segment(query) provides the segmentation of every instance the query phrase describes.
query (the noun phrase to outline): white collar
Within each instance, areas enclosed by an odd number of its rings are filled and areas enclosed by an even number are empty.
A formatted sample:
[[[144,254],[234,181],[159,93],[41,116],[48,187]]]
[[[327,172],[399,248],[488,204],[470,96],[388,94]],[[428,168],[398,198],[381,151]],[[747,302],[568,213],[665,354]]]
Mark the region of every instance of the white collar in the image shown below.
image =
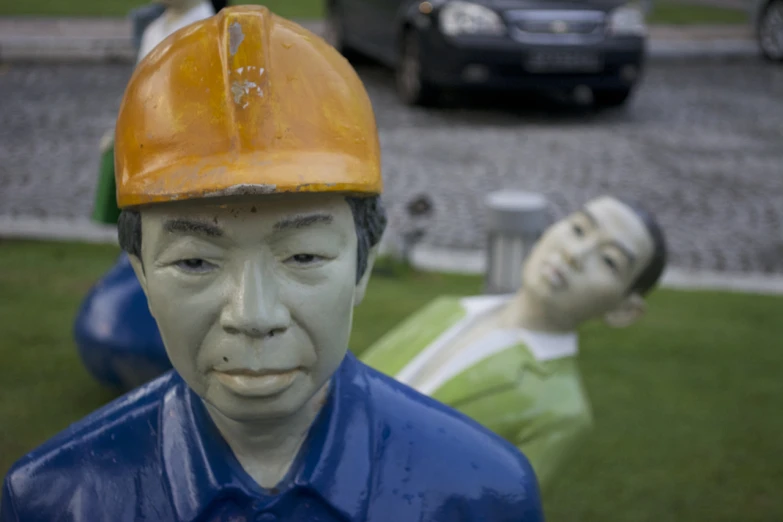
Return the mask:
[[[503,329],[504,335],[507,339],[525,343],[538,360],[548,360],[575,355],[578,351],[578,337],[575,332],[557,333],[530,330],[523,328],[516,328],[512,329]],[[466,316],[460,323],[469,324],[479,316],[492,311],[507,303],[512,299],[513,295],[494,295],[492,296],[474,296],[461,299],[460,303],[466,311]]]
[[[553,334],[522,329],[498,329],[490,332],[478,339],[461,351],[459,355],[447,360],[431,374],[421,381],[416,389],[422,393],[430,395],[446,382],[491,356],[518,345],[523,344],[538,361],[547,361],[576,356],[578,349],[577,333]]]
[[[519,344],[524,344],[538,361],[553,360],[577,355],[578,349],[578,337],[575,332],[563,333],[551,333],[515,328],[493,330],[475,341],[460,352],[459,356],[449,358],[417,387],[418,391],[427,394],[431,394],[447,381],[488,357]],[[466,330],[472,326],[477,318],[493,311],[509,301],[512,296],[479,296],[461,299],[460,302],[466,311],[466,315],[423,350],[396,375],[397,379],[406,384],[411,384],[411,380],[425,364],[444,350]]]
[[[560,333],[541,332],[519,328],[507,331],[515,333],[521,341],[525,343],[537,360],[543,361],[572,356],[578,354],[578,336],[576,332]]]

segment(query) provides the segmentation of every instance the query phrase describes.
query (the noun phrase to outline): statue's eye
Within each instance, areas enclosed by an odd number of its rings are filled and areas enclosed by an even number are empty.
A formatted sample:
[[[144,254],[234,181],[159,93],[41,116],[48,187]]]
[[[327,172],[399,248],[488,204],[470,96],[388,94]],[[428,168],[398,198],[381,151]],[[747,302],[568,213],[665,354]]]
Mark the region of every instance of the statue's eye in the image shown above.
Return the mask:
[[[301,253],[303,254],[296,254],[290,257],[286,261],[286,263],[293,264],[299,266],[305,266],[316,265],[325,259],[324,257],[314,254]]]
[[[584,229],[578,224],[573,224],[572,228],[575,235],[579,237],[585,236],[584,235]]]
[[[316,260],[316,256],[311,254],[298,254],[293,256],[292,257],[292,258],[295,262],[305,264],[314,262]]]
[[[618,268],[617,264],[610,256],[604,255],[603,258],[604,263],[609,267],[612,271],[617,272],[619,267]]]
[[[194,258],[189,259],[185,259],[177,262],[175,265],[183,271],[195,273],[206,272],[214,268],[214,265],[202,259]]]

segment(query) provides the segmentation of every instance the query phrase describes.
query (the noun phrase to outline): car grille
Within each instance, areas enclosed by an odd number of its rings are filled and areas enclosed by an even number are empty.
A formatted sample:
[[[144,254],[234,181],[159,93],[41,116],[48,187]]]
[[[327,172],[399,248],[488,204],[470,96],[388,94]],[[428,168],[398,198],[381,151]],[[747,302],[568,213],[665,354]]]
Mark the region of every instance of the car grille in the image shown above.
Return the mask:
[[[520,30],[526,33],[537,34],[592,34],[602,30],[604,24],[600,21],[589,21],[571,20],[569,21],[556,19],[554,20],[525,20],[517,22],[516,26]]]
[[[523,35],[533,36],[554,35],[570,35],[577,36],[600,35],[605,31],[606,17],[603,12],[586,10],[579,11],[565,10],[518,10],[507,13],[508,21],[516,31]]]

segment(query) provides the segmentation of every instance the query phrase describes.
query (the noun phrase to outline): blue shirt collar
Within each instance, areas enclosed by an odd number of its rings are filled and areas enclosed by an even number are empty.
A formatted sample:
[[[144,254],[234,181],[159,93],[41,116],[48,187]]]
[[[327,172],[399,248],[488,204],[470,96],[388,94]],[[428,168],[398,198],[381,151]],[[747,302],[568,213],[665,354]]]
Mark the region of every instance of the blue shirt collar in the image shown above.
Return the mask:
[[[358,522],[364,520],[367,507],[373,448],[371,421],[367,398],[368,389],[355,357],[349,353],[333,376],[327,401],[312,426],[287,477],[279,487],[281,493],[292,487],[308,488],[349,520]],[[160,453],[173,505],[180,521],[192,522],[219,496],[233,492],[249,498],[269,498],[270,493],[262,489],[242,468],[209,416],[200,398],[175,373],[173,385],[164,396],[161,410]]]

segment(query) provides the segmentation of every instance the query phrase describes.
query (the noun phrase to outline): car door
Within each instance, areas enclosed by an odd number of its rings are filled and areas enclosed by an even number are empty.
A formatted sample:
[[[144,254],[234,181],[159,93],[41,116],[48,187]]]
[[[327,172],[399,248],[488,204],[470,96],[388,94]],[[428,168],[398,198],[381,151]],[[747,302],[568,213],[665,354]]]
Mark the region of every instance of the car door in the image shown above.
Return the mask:
[[[378,58],[389,65],[393,65],[396,60],[397,48],[397,33],[401,24],[400,15],[405,6],[411,3],[410,0],[364,0],[368,7],[367,27],[371,34],[368,36]]]
[[[370,16],[370,0],[331,0],[333,6],[339,13],[342,26],[344,41],[353,48],[361,52],[372,55],[371,49],[373,47],[367,43],[371,32],[367,22]]]

